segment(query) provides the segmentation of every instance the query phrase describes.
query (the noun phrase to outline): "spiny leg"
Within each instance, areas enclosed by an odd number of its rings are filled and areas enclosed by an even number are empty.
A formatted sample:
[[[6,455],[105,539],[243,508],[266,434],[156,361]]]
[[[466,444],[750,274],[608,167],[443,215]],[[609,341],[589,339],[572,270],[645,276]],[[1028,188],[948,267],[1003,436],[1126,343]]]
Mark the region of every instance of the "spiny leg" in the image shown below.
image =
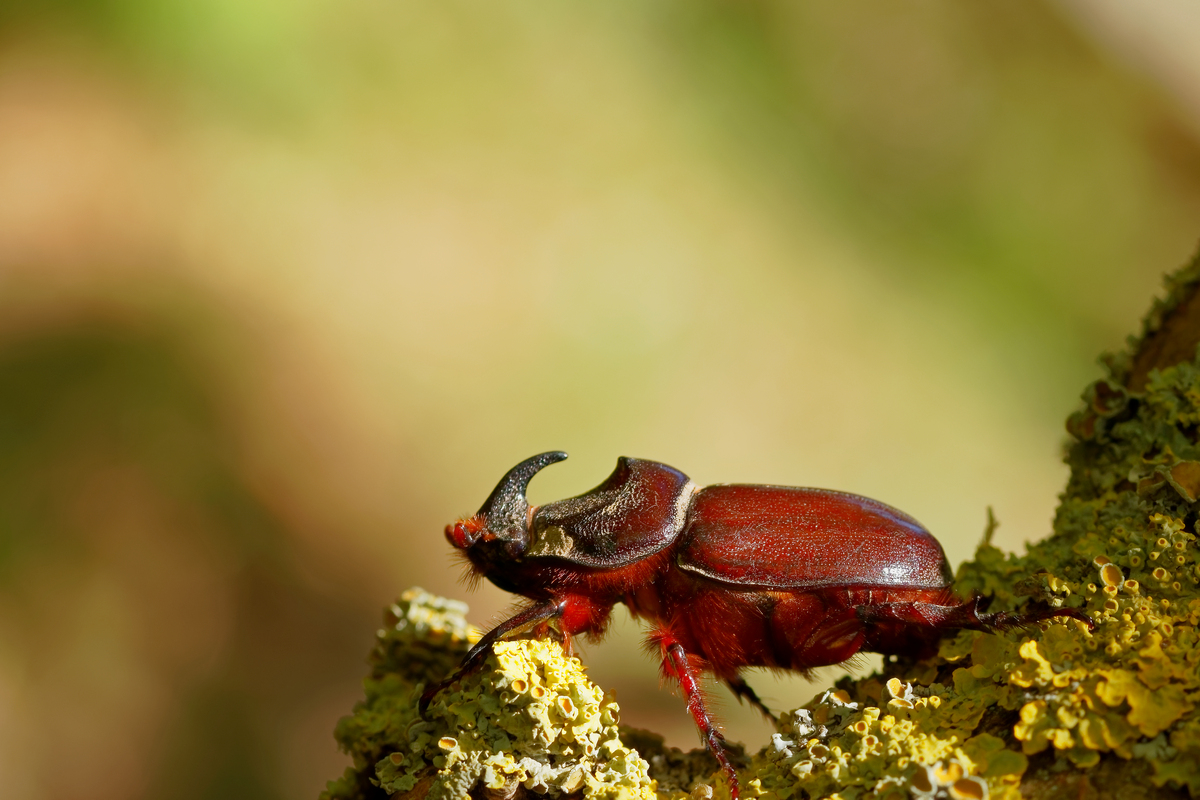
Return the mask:
[[[1036,608],[1024,613],[1008,612],[982,613],[988,599],[978,596],[962,603],[951,605],[922,602],[905,602],[883,603],[857,607],[856,611],[859,619],[865,623],[901,623],[945,630],[956,629],[980,630],[994,632],[1029,626],[1039,621],[1061,617],[1072,618],[1083,622],[1093,630],[1096,624],[1086,613],[1074,608]]]
[[[775,716],[739,674],[738,675],[724,681],[740,702],[744,700],[748,702],[756,708],[771,722],[775,722]]]
[[[457,670],[448,678],[426,688],[422,694],[419,705],[420,711],[423,715],[433,698],[444,689],[481,668],[493,644],[509,634],[533,627],[561,616],[567,601],[552,599],[531,607],[503,622],[483,636],[478,643],[470,649]]]
[[[739,800],[739,785],[737,773],[730,760],[724,745],[724,738],[717,729],[714,721],[706,709],[696,672],[689,663],[684,648],[673,635],[663,632],[655,636],[662,650],[664,673],[677,680],[684,693],[688,710],[691,714],[707,747],[714,756],[727,776],[732,800]]]

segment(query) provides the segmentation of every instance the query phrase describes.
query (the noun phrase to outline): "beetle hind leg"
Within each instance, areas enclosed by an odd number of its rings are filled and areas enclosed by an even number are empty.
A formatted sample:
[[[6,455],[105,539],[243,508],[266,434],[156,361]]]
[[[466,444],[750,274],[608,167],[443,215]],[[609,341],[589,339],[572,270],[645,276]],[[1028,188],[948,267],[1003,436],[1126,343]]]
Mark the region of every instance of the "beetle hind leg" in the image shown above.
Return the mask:
[[[744,701],[748,702],[762,713],[770,723],[775,721],[775,716],[739,674],[731,678],[725,679],[725,683],[740,702]]]
[[[1061,617],[1074,619],[1085,623],[1093,631],[1095,627],[1095,621],[1082,610],[1071,608],[1056,608],[1040,604],[1023,613],[1007,612],[983,613],[991,598],[977,597],[955,608],[956,612],[961,611],[970,624],[960,625],[965,628],[1000,631],[1031,626],[1037,622]]]
[[[698,679],[701,669],[692,662],[684,648],[675,635],[666,630],[660,630],[650,635],[648,642],[651,646],[655,646],[661,651],[663,675],[677,681],[683,691],[688,709],[698,729],[705,744],[717,761],[728,780],[732,800],[739,800],[739,783],[737,773],[730,759],[724,740],[705,704],[703,692]]]
[[[913,653],[935,646],[939,634],[946,631],[964,629],[997,632],[1030,626],[1041,621],[1062,617],[1078,620],[1094,629],[1094,621],[1079,609],[1064,608],[1036,607],[1024,613],[1006,612],[984,613],[990,598],[976,597],[960,603],[915,602],[892,602],[857,606],[856,613],[861,623],[874,629],[868,636],[870,641],[868,649],[889,653],[900,652]],[[927,636],[912,630],[913,626],[925,630]]]

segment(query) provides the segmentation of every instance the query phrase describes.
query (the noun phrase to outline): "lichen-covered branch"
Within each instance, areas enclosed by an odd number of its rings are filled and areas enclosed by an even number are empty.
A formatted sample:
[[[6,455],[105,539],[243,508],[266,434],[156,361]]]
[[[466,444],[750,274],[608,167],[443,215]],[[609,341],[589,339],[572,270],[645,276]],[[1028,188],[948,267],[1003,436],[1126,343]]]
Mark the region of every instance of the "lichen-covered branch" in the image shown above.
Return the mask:
[[[612,697],[588,681],[579,660],[566,657],[557,641],[520,639],[496,644],[485,668],[438,694],[423,716],[417,710],[423,685],[452,673],[477,635],[465,622],[466,605],[411,588],[388,609],[371,658],[372,672],[366,680],[366,699],[339,723],[335,736],[354,758],[355,767],[330,786],[323,797],[344,799],[394,796],[454,800],[474,792],[510,798],[519,790],[539,794],[580,794],[589,798],[655,798],[654,783],[649,777],[647,762],[622,742],[618,729],[619,709]]]
[[[740,766],[744,797],[793,798],[937,797],[1044,798],[1067,796],[1139,798],[1200,796],[1200,580],[1196,528],[1200,513],[1200,258],[1168,281],[1168,296],[1152,308],[1142,332],[1123,353],[1105,359],[1106,376],[1084,391],[1084,407],[1069,420],[1071,476],[1049,537],[1020,555],[1004,554],[986,541],[956,575],[959,593],[991,596],[994,609],[1015,609],[1028,598],[1085,610],[1097,622],[1094,632],[1073,619],[999,635],[966,630],[943,642],[936,657],[922,662],[890,660],[880,675],[843,681],[804,708],[783,713],[771,740]],[[499,644],[484,670],[440,695],[423,719],[415,710],[421,686],[450,674],[470,644],[463,605],[410,590],[391,610],[374,653],[364,701],[338,725],[337,738],[356,764],[325,793],[329,800],[393,796],[453,800],[469,795],[508,798],[518,793],[582,797],[727,796],[728,792],[708,754],[667,751],[654,735],[617,728],[617,707],[555,643],[524,640]]]

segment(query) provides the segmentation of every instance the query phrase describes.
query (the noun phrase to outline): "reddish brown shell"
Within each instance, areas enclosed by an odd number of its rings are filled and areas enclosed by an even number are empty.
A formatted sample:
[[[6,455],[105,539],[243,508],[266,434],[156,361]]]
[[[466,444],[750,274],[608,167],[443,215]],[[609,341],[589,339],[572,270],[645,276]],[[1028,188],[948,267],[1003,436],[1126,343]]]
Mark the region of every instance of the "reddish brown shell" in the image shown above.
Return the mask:
[[[672,543],[684,528],[695,487],[682,472],[661,463],[621,456],[614,472],[600,485],[580,496],[547,504],[534,509],[531,527],[531,541],[523,556],[528,559],[546,557],[594,568],[611,569],[632,564],[660,551]]]
[[[950,585],[952,577],[940,544],[920,523],[897,509],[862,496],[820,489],[754,485],[713,485],[696,493],[687,527],[682,535],[676,558],[681,569],[741,589],[807,589],[861,586],[940,588]]]

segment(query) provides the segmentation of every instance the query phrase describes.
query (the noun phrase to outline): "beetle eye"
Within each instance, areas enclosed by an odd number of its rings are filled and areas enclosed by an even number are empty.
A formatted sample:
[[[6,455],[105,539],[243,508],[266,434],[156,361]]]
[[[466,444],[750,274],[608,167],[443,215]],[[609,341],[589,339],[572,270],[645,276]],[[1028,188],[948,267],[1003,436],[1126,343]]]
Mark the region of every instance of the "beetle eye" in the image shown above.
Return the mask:
[[[455,547],[459,549],[466,549],[472,542],[473,538],[465,525],[461,522],[457,522],[452,525],[447,525],[445,531],[445,535],[449,542]]]

